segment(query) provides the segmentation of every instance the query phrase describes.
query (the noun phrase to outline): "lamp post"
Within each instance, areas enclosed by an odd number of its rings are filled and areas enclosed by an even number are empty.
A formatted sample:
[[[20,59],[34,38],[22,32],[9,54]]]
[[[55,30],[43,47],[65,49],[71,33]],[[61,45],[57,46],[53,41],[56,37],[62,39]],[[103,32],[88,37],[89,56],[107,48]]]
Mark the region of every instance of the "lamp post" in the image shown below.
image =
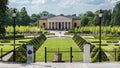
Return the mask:
[[[15,25],[16,13],[16,9],[14,7],[12,16],[13,18],[13,22],[15,23],[13,23],[14,35],[14,45],[13,58],[14,63],[16,60],[16,58],[15,53],[16,55],[15,46],[15,32],[16,34],[15,29],[16,23]]]
[[[101,21],[103,16],[103,12],[104,11],[100,10],[98,15],[99,17],[99,62],[102,62],[101,51]]]

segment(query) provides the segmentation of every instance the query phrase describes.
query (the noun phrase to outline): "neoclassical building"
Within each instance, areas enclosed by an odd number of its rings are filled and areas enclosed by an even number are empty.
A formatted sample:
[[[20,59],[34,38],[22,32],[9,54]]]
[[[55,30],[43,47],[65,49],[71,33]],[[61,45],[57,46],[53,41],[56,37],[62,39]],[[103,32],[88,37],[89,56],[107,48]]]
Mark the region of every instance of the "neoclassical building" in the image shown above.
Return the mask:
[[[81,25],[80,22],[80,18],[76,16],[44,16],[40,18],[38,23],[38,27],[44,27],[46,29],[54,30],[58,30],[71,29],[77,27]]]

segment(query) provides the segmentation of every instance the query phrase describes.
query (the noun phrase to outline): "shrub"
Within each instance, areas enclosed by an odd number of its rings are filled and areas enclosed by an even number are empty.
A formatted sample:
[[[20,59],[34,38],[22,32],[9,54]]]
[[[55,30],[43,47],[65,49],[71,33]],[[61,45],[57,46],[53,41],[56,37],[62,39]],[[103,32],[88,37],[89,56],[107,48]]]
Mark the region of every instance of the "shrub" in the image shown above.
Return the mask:
[[[108,40],[107,43],[118,43],[120,41],[114,40]]]
[[[19,62],[26,62],[27,58],[26,51],[26,47],[28,44],[32,44],[34,48],[35,53],[36,52],[44,42],[46,39],[45,35],[41,34],[40,36],[31,40],[25,44],[24,44],[17,49],[16,52],[16,61]],[[11,61],[12,61],[13,57],[13,56],[8,60]]]
[[[91,41],[91,43],[99,43],[99,41]]]
[[[0,37],[0,39],[13,39],[14,37],[13,35],[8,35],[10,36],[6,36],[3,38],[4,37]],[[16,35],[15,34],[15,38],[24,38],[24,35]]]
[[[85,44],[90,44],[90,48],[91,52],[90,51],[91,55],[91,62],[98,62],[99,50],[99,48],[98,47],[94,47],[96,46],[91,44],[81,37],[79,35],[75,34],[73,37],[73,39],[82,51],[83,51],[83,48]],[[108,61],[109,59],[108,60],[107,56],[101,48],[102,60],[104,61]],[[106,45],[105,43],[104,45]]]
[[[2,43],[10,43],[10,41],[8,40],[2,40],[4,41],[0,41]]]

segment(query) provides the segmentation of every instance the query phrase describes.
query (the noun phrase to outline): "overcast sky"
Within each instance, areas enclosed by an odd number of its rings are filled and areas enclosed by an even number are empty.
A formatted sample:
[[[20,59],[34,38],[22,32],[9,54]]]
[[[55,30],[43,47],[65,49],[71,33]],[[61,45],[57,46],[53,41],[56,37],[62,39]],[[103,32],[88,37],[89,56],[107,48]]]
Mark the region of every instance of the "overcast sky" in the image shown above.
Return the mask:
[[[29,15],[34,14],[32,13],[36,13],[36,14],[43,11],[47,11],[54,14],[58,15],[62,13],[66,15],[69,14],[76,14],[85,13],[87,11],[93,11],[93,12],[100,9],[113,9],[113,8],[115,5],[117,1],[120,1],[120,0],[13,0],[9,0],[9,5],[7,5],[11,8],[17,8],[19,11],[22,7],[26,7],[27,10]]]

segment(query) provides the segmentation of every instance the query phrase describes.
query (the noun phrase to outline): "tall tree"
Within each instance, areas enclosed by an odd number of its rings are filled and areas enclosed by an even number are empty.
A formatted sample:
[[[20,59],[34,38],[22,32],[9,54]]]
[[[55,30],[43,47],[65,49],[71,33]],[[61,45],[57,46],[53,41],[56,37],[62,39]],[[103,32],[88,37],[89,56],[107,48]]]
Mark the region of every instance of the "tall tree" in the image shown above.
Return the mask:
[[[104,10],[103,12],[102,25],[105,26],[109,26],[110,25],[111,17],[111,10]]]
[[[32,14],[30,18],[31,18],[31,22],[33,22],[33,23],[37,21],[39,21],[37,20],[41,17],[40,16],[39,14]]]
[[[111,23],[112,26],[117,25],[115,26],[120,26],[120,3],[117,3],[113,10],[112,18]]]
[[[25,7],[23,7],[20,11],[19,15],[20,13],[20,21],[19,25],[28,25],[30,21],[30,18],[27,12]]]
[[[7,8],[8,0],[0,0],[0,35],[1,33],[3,37],[5,34],[5,29],[3,25],[5,20],[4,17],[5,19],[6,13]]]
[[[82,17],[81,22],[82,26],[94,25],[93,24],[93,20],[95,15],[94,14],[92,11],[88,11],[84,14],[79,16],[81,16]]]

